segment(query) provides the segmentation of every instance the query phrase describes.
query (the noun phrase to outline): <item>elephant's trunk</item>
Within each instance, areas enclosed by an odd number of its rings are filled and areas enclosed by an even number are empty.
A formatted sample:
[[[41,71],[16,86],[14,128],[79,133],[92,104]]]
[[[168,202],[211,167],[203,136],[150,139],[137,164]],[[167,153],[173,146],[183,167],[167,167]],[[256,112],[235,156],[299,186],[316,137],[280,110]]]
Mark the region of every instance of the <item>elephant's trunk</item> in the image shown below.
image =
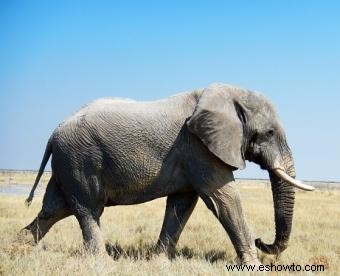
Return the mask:
[[[279,254],[287,248],[292,226],[293,213],[294,205],[295,194],[293,186],[283,180],[271,171],[269,173],[271,182],[273,198],[274,205],[276,234],[274,244],[266,244],[261,241],[261,239],[256,239],[255,244],[260,249],[265,253],[270,254]],[[295,174],[294,166],[292,164],[286,171],[288,175],[294,178]]]

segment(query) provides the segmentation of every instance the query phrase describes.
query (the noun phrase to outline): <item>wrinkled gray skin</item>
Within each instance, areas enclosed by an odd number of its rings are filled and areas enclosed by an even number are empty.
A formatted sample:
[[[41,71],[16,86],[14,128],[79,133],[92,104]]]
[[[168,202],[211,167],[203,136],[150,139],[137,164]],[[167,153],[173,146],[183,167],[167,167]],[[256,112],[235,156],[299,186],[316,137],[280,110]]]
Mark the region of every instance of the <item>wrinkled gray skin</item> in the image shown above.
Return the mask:
[[[168,254],[172,252],[188,219],[200,197],[221,223],[227,232],[242,263],[258,263],[255,245],[263,251],[270,254],[277,254],[283,251],[287,246],[291,230],[294,204],[294,189],[272,173],[273,169],[280,168],[293,177],[295,176],[293,160],[283,129],[272,106],[264,96],[242,89],[220,84],[213,84],[207,88],[177,95],[166,99],[152,102],[139,102],[121,99],[101,99],[93,102],[78,111],[58,126],[50,137],[37,179],[28,201],[32,201],[33,193],[50,155],[52,154],[52,176],[49,182],[44,196],[42,209],[33,222],[24,228],[24,232],[37,242],[45,235],[53,224],[70,215],[75,215],[81,227],[86,248],[95,253],[105,252],[105,247],[99,226],[100,217],[105,206],[138,204],[161,197],[167,196],[165,216],[157,245]],[[276,235],[274,244],[265,244],[259,239],[254,242],[244,217],[239,194],[235,186],[233,170],[245,168],[245,160],[253,161],[269,172],[274,200]]]

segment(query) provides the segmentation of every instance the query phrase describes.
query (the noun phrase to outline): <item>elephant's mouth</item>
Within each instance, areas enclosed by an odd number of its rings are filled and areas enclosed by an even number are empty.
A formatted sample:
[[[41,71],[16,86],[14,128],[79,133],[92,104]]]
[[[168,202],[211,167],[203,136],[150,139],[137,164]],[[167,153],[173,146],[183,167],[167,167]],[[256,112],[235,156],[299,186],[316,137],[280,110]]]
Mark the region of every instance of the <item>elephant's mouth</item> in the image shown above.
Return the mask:
[[[309,185],[305,184],[300,181],[293,178],[286,173],[285,172],[283,169],[279,168],[274,168],[276,169],[272,169],[272,172],[276,173],[274,174],[276,175],[284,181],[297,188],[308,191],[313,191],[315,188]]]
[[[279,158],[275,158],[275,160],[272,168],[268,169],[268,171],[270,171],[274,173],[278,178],[295,187],[304,190],[308,191],[312,191],[316,189],[315,188],[309,185],[302,183],[302,181],[298,180],[295,179],[295,170],[290,170],[292,169],[288,166],[287,170],[281,166],[281,163]],[[267,164],[264,166],[269,167],[271,166]],[[285,164],[289,162],[284,162]],[[291,173],[286,173],[289,172]]]

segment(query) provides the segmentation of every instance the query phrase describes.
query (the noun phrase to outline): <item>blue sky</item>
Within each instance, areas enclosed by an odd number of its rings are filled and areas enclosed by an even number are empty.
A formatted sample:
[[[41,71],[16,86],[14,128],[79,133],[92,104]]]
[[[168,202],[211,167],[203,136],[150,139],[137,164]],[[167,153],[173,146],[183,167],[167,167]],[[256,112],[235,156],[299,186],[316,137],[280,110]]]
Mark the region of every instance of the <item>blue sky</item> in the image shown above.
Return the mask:
[[[223,82],[263,92],[274,103],[284,125],[294,155],[298,178],[312,180],[340,180],[340,71],[340,1],[334,1],[14,1],[0,1],[0,168],[23,169],[38,169],[47,139],[53,130],[65,117],[89,101],[104,96],[128,97],[140,100],[149,100],[167,97],[172,94],[205,86],[213,82]],[[267,173],[254,165],[248,164],[246,169],[235,175],[243,177],[267,177]]]

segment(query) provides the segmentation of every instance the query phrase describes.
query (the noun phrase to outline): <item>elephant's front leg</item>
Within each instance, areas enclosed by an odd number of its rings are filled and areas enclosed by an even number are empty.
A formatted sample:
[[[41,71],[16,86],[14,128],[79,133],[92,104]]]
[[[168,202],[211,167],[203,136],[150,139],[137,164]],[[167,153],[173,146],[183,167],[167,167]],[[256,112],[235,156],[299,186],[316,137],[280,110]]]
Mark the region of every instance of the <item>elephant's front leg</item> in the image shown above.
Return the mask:
[[[174,250],[183,229],[195,206],[198,200],[198,196],[196,192],[188,192],[168,196],[166,206],[165,216],[159,238],[157,244],[157,248],[162,252],[168,255],[168,257],[172,257],[174,253]]]
[[[227,232],[233,244],[241,263],[248,263],[259,264],[257,257],[257,252],[243,213],[240,197],[239,193],[235,186],[235,182],[232,181],[219,187],[210,187],[205,189],[201,195],[202,198],[208,207],[212,210],[214,214],[219,220]]]

